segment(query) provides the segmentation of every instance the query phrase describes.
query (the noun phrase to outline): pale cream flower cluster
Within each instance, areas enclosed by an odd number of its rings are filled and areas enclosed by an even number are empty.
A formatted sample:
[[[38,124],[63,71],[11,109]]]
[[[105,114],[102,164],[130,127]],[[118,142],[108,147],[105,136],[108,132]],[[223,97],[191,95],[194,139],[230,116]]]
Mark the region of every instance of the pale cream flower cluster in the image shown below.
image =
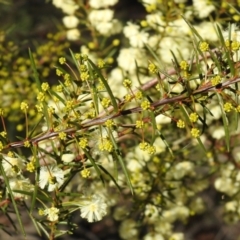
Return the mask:
[[[95,10],[93,9],[89,14],[89,16],[88,17],[91,24],[99,33],[105,36],[110,36],[119,33],[122,29],[122,27],[120,21],[114,18],[114,11],[110,9],[105,9]]]
[[[105,8],[112,6],[113,6],[118,3],[118,0],[89,0],[89,4],[91,7],[96,9]]]
[[[81,217],[84,218],[85,218],[90,222],[100,221],[107,213],[107,203],[106,205],[104,198],[99,195],[97,195],[95,194],[87,200],[86,200],[82,203],[81,204]]]
[[[102,0],[98,1],[94,0],[89,0],[89,4],[91,8],[90,12],[88,15],[88,19],[90,23],[99,33],[103,35],[108,36],[119,33],[122,29],[121,22],[113,17],[114,11],[108,8],[115,5],[119,0]],[[79,5],[75,1],[71,0],[53,0],[53,5],[62,10],[66,15],[63,19],[64,25],[67,29],[66,33],[67,39],[74,41],[80,39],[81,33],[78,27],[79,22],[79,18],[75,16],[77,10],[79,9]]]
[[[29,179],[24,177],[23,174],[24,169],[25,171],[26,165],[24,159],[19,156],[12,156],[2,155],[2,166],[6,176],[8,178],[10,189],[7,188],[7,192],[10,193],[10,190],[15,198],[24,199],[28,199],[28,195],[23,193],[16,192],[15,190],[18,190],[28,192],[30,195],[33,191],[34,187],[31,183]]]
[[[69,15],[74,14],[74,12],[80,7],[74,2],[76,1],[70,0],[53,0],[53,5],[54,5],[58,8],[59,8],[65,13]]]
[[[148,41],[149,35],[150,34],[143,30],[140,30],[140,26],[136,24],[134,24],[130,22],[128,22],[127,27],[126,25],[123,29],[124,36],[125,35],[129,40],[130,45],[135,48],[143,48]]]
[[[238,26],[235,24],[231,24],[229,28],[224,31],[223,32],[223,36],[225,41],[229,42],[231,44],[235,44],[240,45],[240,31],[239,26]],[[233,58],[235,62],[239,61],[240,52],[239,48],[237,51],[234,51],[233,56]]]
[[[61,169],[56,165],[50,165],[46,166],[42,166],[40,170],[39,185],[39,187],[43,189],[47,186],[49,192],[53,191],[62,185],[64,181],[64,171]]]
[[[19,157],[11,157],[4,154],[3,161],[2,165],[5,171],[6,176],[11,177],[16,177],[21,175],[22,174],[22,170],[25,168],[25,164],[23,159]]]
[[[114,12],[111,7],[116,4],[118,0],[89,0],[90,9],[87,17],[88,27],[100,36],[104,38],[123,33],[123,37],[126,41],[119,50],[115,58],[118,65],[110,73],[107,80],[113,92],[119,99],[129,92],[122,83],[126,76],[131,79],[133,90],[139,86],[139,79],[143,83],[150,79],[147,73],[138,69],[145,70],[150,60],[161,63],[161,70],[173,62],[173,52],[178,60],[191,58],[192,50],[193,36],[188,25],[179,15],[169,22],[161,9],[161,1],[155,0],[143,0],[142,4],[148,11],[141,24],[130,20],[123,26],[121,22],[114,17]],[[154,197],[153,204],[147,204],[144,209],[144,223],[151,226],[153,230],[144,236],[143,240],[156,239],[171,239],[180,240],[184,239],[183,233],[176,233],[172,230],[175,221],[186,221],[191,215],[203,212],[205,207],[202,198],[195,196],[209,186],[209,182],[198,180],[198,164],[203,163],[202,156],[191,156],[196,158],[196,162],[184,157],[189,155],[180,144],[177,148],[181,157],[176,160],[167,151],[167,144],[158,136],[153,144],[157,152],[151,156],[146,152],[141,150],[139,145],[125,153],[126,166],[137,197],[147,202],[152,185],[157,183],[151,182],[153,178],[160,182],[161,195]],[[220,24],[208,21],[208,17],[217,9],[213,1],[203,0],[193,0],[192,6],[187,8],[183,13],[184,18],[190,21],[194,18],[202,19],[202,23],[193,23],[192,25],[203,38],[210,43],[218,41],[217,27],[222,28]],[[238,193],[240,185],[240,176],[231,163],[226,163],[214,183],[216,190],[231,197]],[[82,20],[75,13],[79,8],[74,1],[60,1],[53,0],[53,4],[63,10],[68,15],[63,18],[63,25],[70,31],[67,39],[74,40],[80,39],[80,32],[77,28]],[[81,216],[90,222],[99,221],[107,214],[107,205],[105,200],[98,195],[94,195],[80,204]],[[53,191],[63,184],[65,175],[62,169],[53,163],[51,165],[41,167],[39,183],[40,188]],[[119,230],[122,239],[139,239],[137,222],[124,214],[127,208],[114,211],[114,217],[118,220],[122,220]],[[211,103],[205,106],[211,114],[203,112],[203,106],[199,103],[195,104],[197,112],[204,115],[204,120],[208,125],[219,120],[222,114],[219,102],[213,98]],[[104,167],[112,173],[114,167],[112,155],[101,152],[92,147],[93,153]],[[181,81],[172,83],[172,78],[167,78],[161,82],[166,89],[175,94],[180,94],[185,90],[185,86]],[[171,116],[171,109],[155,117],[156,123],[164,130],[171,121],[176,121],[175,116]],[[215,125],[209,128],[208,133],[212,138],[219,140],[225,136],[225,129],[221,126]],[[223,32],[224,40],[228,40],[230,35],[232,40],[240,41],[240,32],[234,24],[230,31]],[[81,52],[88,55],[95,62],[99,56],[86,45],[81,45]],[[76,155],[72,153],[61,154],[61,160],[66,164],[71,164]],[[240,211],[238,206],[239,200],[227,202],[226,207],[228,211]],[[99,132],[102,137],[91,140],[91,145],[97,145],[103,138],[107,139],[106,128]],[[51,211],[46,211],[45,215],[54,222],[58,217],[57,210]],[[193,90],[204,82],[198,79],[189,83],[189,87]],[[125,176],[121,173],[118,177],[118,184],[122,187],[126,186]],[[239,161],[239,149],[234,149],[233,154],[235,161]],[[146,46],[151,48],[158,59],[157,60],[146,50]],[[208,140],[208,135],[202,135],[200,139],[205,145]],[[175,4],[185,4],[187,0],[174,0]],[[203,68],[205,74],[213,62],[206,60],[210,66]],[[161,199],[165,199],[165,207],[161,209]],[[111,199],[113,206],[118,201],[117,197]],[[177,139],[178,143],[184,142],[185,136],[181,139]],[[171,140],[175,132],[166,137]],[[14,173],[5,166],[10,175]],[[212,73],[217,74],[218,70],[214,69]],[[186,187],[184,181],[190,182]],[[215,164],[212,157],[211,164]],[[186,144],[195,144],[190,141]],[[87,164],[92,164],[87,159]],[[115,133],[114,138],[119,137]],[[220,159],[223,163],[225,159]]]
[[[211,12],[212,13],[215,9],[215,7],[212,1],[206,0],[193,0],[193,5],[195,13],[198,17],[202,19],[203,18],[205,18],[209,16]]]
[[[54,222],[58,220],[59,216],[58,213],[59,215],[59,209],[54,207],[50,207],[52,208],[48,208],[44,210],[44,215],[46,215],[48,220],[52,222]]]
[[[214,185],[217,190],[228,195],[228,196],[232,196],[238,192],[239,191],[240,183],[240,174],[237,170],[236,172],[235,166],[231,163],[227,163],[223,165],[221,169],[220,175],[215,181]]]
[[[66,33],[67,39],[72,40],[78,40],[80,37],[80,32],[78,28],[77,28],[79,21],[79,19],[74,15],[76,10],[79,8],[75,1],[71,0],[53,0],[53,5],[54,5],[58,8],[59,8],[68,15],[63,18],[63,22],[65,26],[67,29]]]

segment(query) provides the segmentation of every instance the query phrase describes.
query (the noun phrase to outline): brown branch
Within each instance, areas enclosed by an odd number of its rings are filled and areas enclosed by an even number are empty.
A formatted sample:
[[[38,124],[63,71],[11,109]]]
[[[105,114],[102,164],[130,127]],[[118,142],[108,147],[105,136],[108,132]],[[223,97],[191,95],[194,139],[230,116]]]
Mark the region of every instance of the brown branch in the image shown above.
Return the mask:
[[[141,107],[137,107],[120,111],[106,116],[109,112],[113,112],[113,108],[111,105],[108,109],[100,113],[95,119],[86,121],[81,123],[80,128],[70,128],[63,131],[54,132],[50,131],[44,133],[39,136],[33,138],[28,140],[31,144],[36,145],[40,142],[47,139],[59,137],[58,136],[60,132],[64,132],[68,134],[68,136],[75,134],[79,131],[86,129],[90,127],[104,124],[108,120],[138,112],[142,112],[143,111]],[[187,94],[183,94],[175,97],[161,99],[151,104],[151,109],[155,109],[160,106],[176,102],[180,102],[188,100],[191,101],[191,97]],[[177,70],[173,68],[165,73],[160,74],[160,78],[155,78],[142,85],[139,90],[145,91],[155,86],[159,81],[163,81],[168,76],[177,74]],[[193,95],[210,92],[215,90],[215,87],[209,83],[204,85],[193,91],[191,95]],[[17,142],[10,143],[3,149],[23,147],[25,140]],[[240,78],[234,78],[229,80],[223,83],[222,84],[221,89],[223,89],[234,83],[240,82]],[[124,105],[124,99],[122,99],[118,106]],[[210,53],[205,54],[205,58],[211,57]],[[132,97],[136,93],[139,89],[133,91]],[[197,60],[200,61],[203,60],[203,57],[202,57]],[[217,49],[213,49],[212,52],[219,50]],[[191,63],[193,64],[197,62],[196,60]]]
[[[80,130],[86,129],[92,126],[100,125],[104,124],[106,120],[110,119],[114,119],[118,117],[128,115],[134,113],[141,112],[144,110],[140,107],[136,107],[134,108],[128,109],[120,111],[117,113],[112,114],[101,118],[97,118],[81,124],[81,129],[74,128],[70,128],[63,131],[53,132],[48,132],[44,133],[40,136],[38,136],[29,140],[28,141],[34,145],[36,145],[41,141],[48,139],[53,138],[58,136],[60,132],[64,132],[70,135],[77,133]],[[185,100],[191,101],[191,97],[186,94],[182,94],[182,95],[170,98],[164,98],[153,103],[151,105],[152,108],[155,109],[160,106],[172,103],[180,102],[187,101]],[[211,86],[210,84],[205,84],[196,90],[192,92],[192,96],[199,94],[211,92],[216,90],[215,86]],[[223,90],[232,84],[240,82],[240,78],[239,78],[234,77],[236,78],[234,78],[222,83],[221,90]],[[11,143],[6,146],[5,149],[10,148],[12,148],[23,147],[25,141],[18,141],[20,142]]]

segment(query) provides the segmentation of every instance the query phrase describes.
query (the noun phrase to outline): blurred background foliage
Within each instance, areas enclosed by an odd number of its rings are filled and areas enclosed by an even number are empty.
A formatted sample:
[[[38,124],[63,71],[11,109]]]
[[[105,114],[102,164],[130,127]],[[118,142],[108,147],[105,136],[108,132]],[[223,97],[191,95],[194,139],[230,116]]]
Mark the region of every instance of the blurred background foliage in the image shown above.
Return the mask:
[[[24,100],[28,100],[28,102],[34,104],[36,99],[37,91],[33,78],[30,61],[28,53],[28,48],[33,52],[38,71],[42,81],[47,81],[51,84],[57,81],[51,77],[59,57],[65,54],[70,45],[62,33],[63,29],[60,24],[62,13],[51,4],[53,3],[39,0],[29,1],[19,1],[4,1],[0,2],[0,27],[1,31],[0,46],[0,85],[1,107],[5,109],[5,115],[12,124],[8,124],[8,132],[11,140],[13,140],[17,132],[22,132],[23,128],[21,116],[23,117],[19,112],[20,103]],[[34,110],[29,111],[31,122],[36,122],[36,114]]]
[[[81,46],[91,39],[90,33],[86,31],[83,38],[73,42],[71,42],[66,38],[63,25],[61,20],[64,15],[61,10],[53,6],[51,1],[35,0],[20,0],[16,1],[12,0],[2,0],[0,3],[0,84],[1,108],[4,108],[7,121],[12,124],[7,124],[8,132],[10,140],[14,141],[18,135],[24,132],[24,116],[19,113],[20,103],[26,100],[34,105],[29,106],[29,122],[35,123],[38,119],[34,106],[36,101],[37,89],[33,80],[33,74],[28,53],[29,47],[33,53],[38,71],[42,82],[48,81],[52,86],[56,81],[55,67],[58,63],[59,58],[69,53],[69,48],[77,52]],[[114,6],[117,18],[121,19],[125,23],[130,20],[135,20],[139,22],[144,18],[146,12],[143,6],[137,1],[122,0],[115,6]],[[97,223],[90,226],[87,222],[81,221],[80,227],[75,233],[76,235],[87,235],[86,230],[90,234],[91,231],[100,234],[100,239],[117,239],[117,228],[118,223],[113,224],[111,220],[107,219],[102,223],[102,226]],[[238,23],[240,18],[237,12],[239,8],[239,1],[221,1],[222,3],[231,4],[223,6],[220,11],[213,13],[209,18],[216,19],[226,28],[229,23]],[[221,202],[222,195],[208,189],[207,194],[203,192],[204,198],[212,199],[210,205],[214,206],[215,202]],[[190,222],[184,226],[182,224],[180,229],[193,229],[200,220],[204,218],[206,223],[208,220],[206,216],[194,216]],[[218,231],[213,227],[208,229],[206,228],[202,238],[200,232],[197,239],[214,239],[210,237],[212,233]],[[212,217],[220,226],[222,221],[218,219],[218,213]],[[192,22],[196,24],[202,21],[193,17]],[[108,236],[105,236],[102,230],[108,228]],[[188,1],[185,6],[190,6],[193,1]],[[224,143],[220,142],[218,147],[221,148]],[[236,11],[229,7],[231,5],[235,7]],[[83,239],[91,239],[90,235]],[[173,12],[170,17],[175,17]],[[141,209],[145,206],[137,206]],[[123,42],[123,37],[119,36]],[[215,1],[217,3],[221,2]]]
[[[55,72],[55,67],[59,58],[69,52],[69,47],[74,51],[79,51],[82,44],[87,42],[90,37],[87,31],[83,37],[76,41],[72,42],[66,39],[62,18],[64,15],[61,10],[52,5],[52,1],[35,0],[31,1],[25,0],[13,1],[15,0],[2,0],[0,3],[0,85],[1,107],[5,109],[5,116],[12,124],[8,125],[8,132],[11,140],[16,140],[14,136],[22,132],[23,128],[21,116],[18,114],[20,103],[24,100],[28,100],[29,103],[35,103],[36,93],[37,90],[33,80],[33,75],[30,64],[28,49],[32,50],[40,78],[42,82],[46,81],[52,84],[57,83]],[[139,18],[139,16],[144,16],[145,11],[142,5],[136,1],[120,1],[116,8],[118,16],[126,22],[127,20]],[[31,122],[36,122],[36,113],[33,109],[33,106],[31,106],[30,116]]]

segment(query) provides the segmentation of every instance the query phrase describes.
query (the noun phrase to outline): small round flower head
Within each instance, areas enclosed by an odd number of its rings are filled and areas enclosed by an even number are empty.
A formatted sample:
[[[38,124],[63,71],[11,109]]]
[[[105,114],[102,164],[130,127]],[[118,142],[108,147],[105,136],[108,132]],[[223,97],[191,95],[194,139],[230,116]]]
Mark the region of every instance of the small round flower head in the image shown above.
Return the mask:
[[[22,111],[26,111],[28,108],[28,104],[25,102],[21,102],[20,108]]]
[[[189,66],[188,62],[184,60],[180,62],[180,67],[181,69],[186,71]]]
[[[65,57],[61,57],[59,58],[59,62],[62,66],[62,64],[66,63],[66,58]]]
[[[88,80],[90,76],[88,72],[89,71],[84,71],[86,72],[81,72],[80,77],[82,81],[87,81]]]
[[[45,93],[48,89],[49,91],[49,87],[50,88],[48,83],[46,82],[45,82],[43,83],[42,83],[41,88]]]
[[[132,86],[132,81],[129,79],[124,79],[123,84],[124,87],[127,88],[131,88]]]
[[[198,116],[197,113],[193,112],[195,113],[191,113],[189,116],[190,121],[192,122],[196,122],[198,120]]]
[[[226,102],[223,107],[225,112],[227,112],[227,113],[231,111],[233,108],[232,103],[228,102]]]
[[[111,141],[107,138],[101,138],[99,141],[98,147],[100,151],[105,151],[103,150],[110,152],[113,150],[113,145]]]
[[[83,149],[87,149],[86,148],[88,145],[88,139],[86,137],[82,137],[84,138],[81,138],[79,142],[79,146]]]
[[[120,40],[119,39],[115,39],[112,41],[112,45],[115,46],[119,46],[120,42]]]
[[[29,148],[31,145],[29,141],[30,140],[26,140],[25,142],[24,140],[24,147],[25,147]]]
[[[39,183],[39,187],[43,189],[48,185],[48,190],[49,192],[53,191],[58,187],[59,187],[63,184],[64,180],[64,173],[62,169],[55,165],[50,165],[52,166],[45,166],[41,167],[40,172]]]
[[[41,102],[43,102],[44,101],[46,96],[45,93],[41,92],[39,92],[37,96],[37,100]]]
[[[191,131],[192,136],[195,138],[199,137],[200,133],[199,129],[195,128],[192,128]]]
[[[36,159],[33,157],[32,157],[30,162],[28,162],[26,166],[26,170],[30,172],[34,172],[35,171],[36,163]]]
[[[217,75],[211,79],[211,82],[212,86],[215,86],[221,82],[221,77],[218,75]]]
[[[108,119],[105,123],[106,127],[111,128],[114,126],[114,121],[112,119]]]
[[[203,52],[205,52],[209,50],[209,44],[206,42],[201,42],[199,45],[199,49]]]
[[[100,195],[96,195],[95,193],[89,200],[85,200],[81,207],[81,217],[84,218],[85,218],[90,222],[100,221],[107,213],[107,205],[104,200]]]
[[[185,128],[185,122],[183,120],[179,119],[177,122],[177,127],[180,128]]]
[[[145,123],[141,120],[137,120],[136,123],[136,128],[143,128],[144,124]]]
[[[155,154],[156,150],[156,147],[154,146],[148,145],[147,150],[146,148],[147,153],[151,155]]]
[[[135,95],[135,96],[137,100],[141,100],[143,96],[142,92],[141,91],[137,91]]]
[[[150,102],[148,100],[144,100],[143,102],[142,100],[141,107],[143,110],[147,110],[150,109]]]
[[[54,222],[58,220],[59,216],[58,217],[59,211],[59,209],[54,207],[50,207],[52,208],[48,208],[44,210],[43,214],[47,216],[47,219],[52,222]]]
[[[81,172],[81,176],[84,178],[89,178],[91,173],[90,174],[90,170],[85,168],[85,170],[84,168]]]
[[[60,132],[58,135],[61,140],[66,140],[67,136],[68,135],[64,132]]]
[[[148,24],[146,20],[142,20],[140,23],[142,27],[147,27],[148,25]]]
[[[63,75],[63,72],[61,70],[57,69],[56,70],[56,75],[59,76]]]
[[[148,69],[150,73],[154,74],[158,73],[158,69],[156,65],[155,64],[150,62],[148,66]]]
[[[106,97],[104,97],[101,102],[102,106],[105,108],[106,108],[110,105],[111,101],[110,98]]]

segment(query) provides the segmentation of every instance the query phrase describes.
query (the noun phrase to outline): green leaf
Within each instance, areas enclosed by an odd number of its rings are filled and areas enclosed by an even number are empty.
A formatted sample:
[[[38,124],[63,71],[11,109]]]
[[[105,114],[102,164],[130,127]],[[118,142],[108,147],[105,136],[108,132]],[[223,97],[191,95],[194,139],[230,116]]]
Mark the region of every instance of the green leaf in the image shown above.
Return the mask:
[[[189,118],[189,115],[184,105],[183,104],[179,104],[179,107],[184,116],[185,120],[186,120],[188,125],[191,125],[191,122]]]
[[[27,137],[32,138],[33,135],[35,131],[40,124],[44,118],[44,117],[43,115],[35,125],[29,134],[29,136]]]
[[[28,214],[32,221],[40,237],[41,236],[42,236],[41,232],[38,226],[37,219],[36,221],[34,217],[33,217],[31,212],[30,212],[28,207],[26,203],[24,201],[23,203],[24,205],[27,210]]]
[[[18,209],[17,204],[14,197],[13,192],[14,191],[12,191],[10,186],[8,177],[7,177],[4,169],[3,168],[2,164],[0,164],[0,170],[2,175],[4,179],[4,183],[5,183],[9,194],[11,199],[11,202],[12,204],[17,217],[18,222],[22,233],[25,237],[26,235],[25,231],[21,218],[20,213]],[[1,160],[2,162],[2,159]]]
[[[99,165],[99,167],[104,173],[110,177],[110,178],[114,183],[120,192],[121,192],[121,187],[120,187],[115,179],[103,166]]]
[[[95,108],[96,113],[98,116],[99,112],[99,106],[98,102],[100,97],[99,96],[98,92],[96,88],[95,83],[93,83],[92,86],[91,91],[92,89],[92,98]],[[94,75],[93,70],[90,66],[88,61],[88,66],[90,75],[92,79],[94,79]]]
[[[217,97],[218,99],[222,114],[222,118],[224,126],[225,134],[225,140],[228,152],[229,150],[230,152],[230,138],[229,129],[228,120],[225,112],[223,107],[223,103],[222,99],[218,93],[216,92]]]
[[[69,49],[70,53],[75,65],[76,65],[76,66],[80,75],[81,72],[80,71],[80,65],[78,60],[76,59],[74,54],[71,49]]]
[[[53,90],[49,90],[50,94],[53,95],[65,105],[65,101],[67,100],[65,100],[58,94],[54,91]],[[59,83],[64,87],[65,88],[64,84]]]
[[[7,207],[3,209],[3,208],[0,209],[4,211],[3,212],[7,218],[9,222],[11,222],[12,225],[15,231],[17,231],[17,228],[15,222],[16,224],[16,220],[11,218],[13,217],[11,216],[10,215],[7,211],[8,210]],[[11,235],[11,233],[8,234]]]
[[[110,87],[109,87],[108,83],[104,77],[101,72],[95,64],[89,59],[88,60],[88,61],[93,69],[97,73],[105,87],[107,92],[108,92],[112,104],[115,112],[117,113],[118,111],[118,106],[115,98],[112,92]]]
[[[113,153],[118,160],[118,162],[119,162],[125,176],[127,180],[127,183],[131,191],[132,195],[134,194],[133,188],[131,182],[129,174],[123,159],[121,156],[120,151],[115,140],[114,136],[113,136],[111,131],[109,131],[109,135],[113,144],[114,148],[115,151]]]
[[[47,237],[49,240],[49,232],[46,227],[44,227],[42,223],[38,222],[35,223],[38,225],[38,226]]]
[[[172,50],[170,50],[171,53],[173,57],[173,61],[175,64],[174,68],[175,67],[178,71],[179,69],[179,64],[177,58]]]
[[[212,51],[209,51],[210,55],[212,59],[216,65],[217,67],[219,72],[223,71],[221,70],[222,68],[221,69],[221,64],[215,55]]]
[[[148,44],[145,44],[145,45],[149,51],[152,56],[154,57],[160,67],[161,64],[161,61],[158,56],[152,49]]]
[[[222,32],[219,26],[217,24],[217,33],[220,41],[222,45],[222,48],[223,46],[226,53],[227,49],[224,38],[222,34]]]
[[[105,183],[105,182],[100,170],[98,166],[95,162],[95,161],[92,157],[90,153],[85,149],[83,149],[84,152],[87,157],[90,161],[96,171],[98,176],[101,180],[104,185]]]
[[[197,140],[200,146],[205,153],[207,153],[207,151],[203,143],[202,142],[200,137],[197,137]]]
[[[157,130],[159,136],[162,140],[170,153],[173,158],[174,156],[173,152],[168,143],[165,139],[165,138],[160,131],[161,130]]]
[[[153,144],[155,140],[156,136],[156,133],[157,127],[155,115],[153,111],[148,111],[151,119],[151,123],[153,127],[152,139],[151,144]]]
[[[32,53],[29,47],[29,55],[32,69],[34,74],[34,78],[37,85],[39,91],[41,91],[41,83],[39,79],[39,77],[35,63]]]
[[[31,215],[35,207],[35,204],[38,192],[38,184],[35,184],[33,193],[31,201],[30,213]],[[33,155],[36,160],[36,168],[40,167],[39,166],[38,150],[37,145],[34,145],[33,150]],[[35,182],[38,183],[39,181],[39,171],[35,171]]]
[[[189,63],[188,71],[191,72],[193,68],[194,64],[194,60],[195,56],[194,51],[192,51],[191,56]]]
[[[230,66],[231,75],[234,76],[235,76],[235,72],[234,61],[233,61],[231,56],[232,53],[227,49],[224,38],[222,34],[222,32],[219,26],[217,25],[218,36],[219,36],[221,43],[224,48],[224,51],[223,51],[225,54],[228,62],[228,66]],[[231,24],[229,24],[229,34],[231,38]],[[229,42],[231,39],[229,38]]]
[[[201,40],[199,41],[204,41],[200,34],[198,32],[186,18],[182,16],[182,17],[186,23],[187,23],[191,30],[194,34],[195,35]]]

